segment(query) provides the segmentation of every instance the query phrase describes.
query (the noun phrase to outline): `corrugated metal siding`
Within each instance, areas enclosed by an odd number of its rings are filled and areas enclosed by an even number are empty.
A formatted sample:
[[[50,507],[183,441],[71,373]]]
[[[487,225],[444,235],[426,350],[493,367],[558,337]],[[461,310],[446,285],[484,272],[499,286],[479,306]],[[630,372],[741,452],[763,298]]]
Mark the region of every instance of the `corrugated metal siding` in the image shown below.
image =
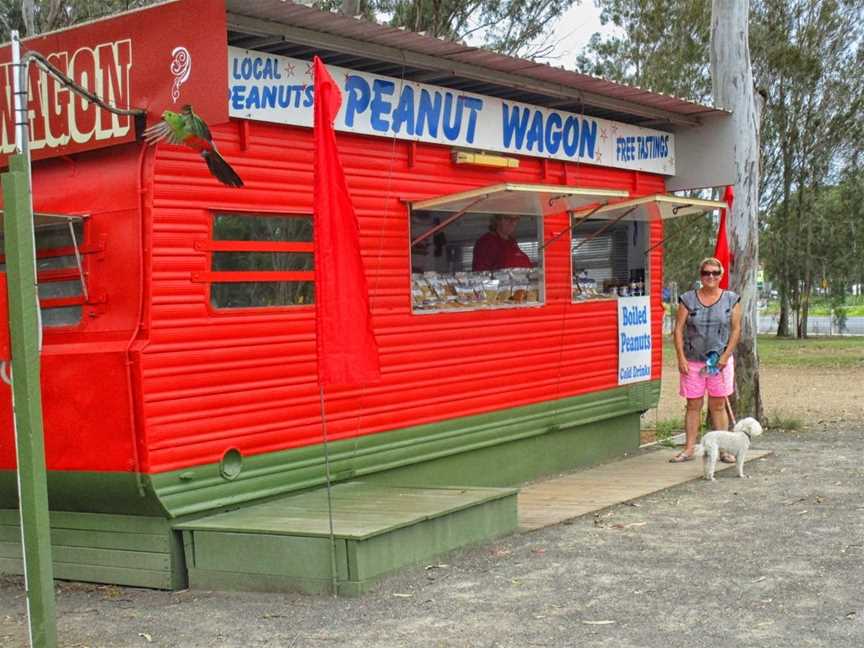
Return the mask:
[[[374,324],[381,352],[382,383],[361,388],[327,390],[328,437],[333,440],[554,399],[617,386],[616,308],[614,301],[570,304],[569,240],[564,235],[546,250],[547,304],[540,308],[411,315],[407,211],[402,199],[428,197],[504,181],[581,184],[602,187],[621,187],[644,193],[663,190],[662,179],[596,167],[523,159],[519,169],[506,172],[454,167],[447,148],[418,144],[409,169],[409,143],[339,134],[338,144],[361,227],[361,244],[371,295]],[[243,454],[256,454],[321,442],[322,435],[316,370],[314,307],[299,307],[259,313],[214,313],[208,309],[207,285],[191,281],[191,273],[208,270],[208,254],[195,249],[195,240],[207,240],[212,210],[310,212],[312,208],[312,130],[250,123],[246,150],[240,151],[239,122],[214,129],[219,146],[247,183],[241,190],[224,189],[209,178],[205,165],[191,153],[173,147],[159,148],[153,173],[150,341],[142,356],[146,470],[156,473],[219,460],[227,448],[237,447]],[[546,218],[545,235],[547,239],[568,226],[566,214]],[[659,296],[652,301],[656,335],[660,333]],[[650,276],[654,296],[660,293],[659,272]],[[661,239],[659,224],[651,233],[652,245]],[[659,347],[655,351],[655,378],[659,377]],[[659,264],[659,248],[652,253],[652,263]]]
[[[282,0],[225,0],[230,30],[233,14],[303,28],[343,38],[353,38],[365,43],[400,49],[460,63],[475,65],[489,70],[524,76],[528,79],[542,81],[631,102],[635,105],[650,106],[682,115],[699,115],[724,114],[724,110],[667,95],[547,64],[502,54],[485,49],[402,29],[297,4],[287,3]],[[477,81],[467,81],[473,86]],[[271,43],[270,48],[279,47]]]

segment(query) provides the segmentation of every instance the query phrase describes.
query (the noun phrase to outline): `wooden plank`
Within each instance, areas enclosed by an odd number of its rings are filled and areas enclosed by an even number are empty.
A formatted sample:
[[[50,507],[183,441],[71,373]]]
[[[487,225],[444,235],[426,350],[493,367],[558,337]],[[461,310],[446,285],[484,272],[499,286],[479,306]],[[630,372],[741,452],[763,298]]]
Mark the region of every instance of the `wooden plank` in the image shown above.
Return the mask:
[[[164,533],[169,526],[167,520],[162,518],[126,515],[89,513],[60,511],[50,511],[51,530],[60,528],[84,530],[109,531],[115,533],[142,533],[155,534]],[[1,509],[0,514],[0,525],[18,527],[19,523],[18,511],[14,509]]]
[[[456,512],[515,495],[516,490],[507,488],[434,488],[388,487],[352,482],[338,485],[332,489],[334,535],[346,539],[363,539],[390,532],[437,517],[450,515]],[[330,536],[330,511],[328,506],[326,488],[232,511],[177,524],[175,528],[185,530],[204,530],[230,532],[252,532],[319,537]]]
[[[135,569],[154,570],[166,570],[170,568],[170,558],[168,554],[162,553],[138,552],[80,547],[56,547],[52,547],[54,563],[72,563],[82,565],[117,567],[129,567],[133,565]],[[0,556],[7,558],[21,558],[23,554],[21,544],[5,543],[0,543]]]
[[[172,589],[172,574],[168,571],[156,571],[139,569],[62,563],[54,563],[55,578],[69,580],[158,589]]]
[[[245,591],[264,592],[301,592],[309,594],[327,594],[332,592],[332,580],[328,578],[306,578],[276,574],[264,574],[205,569],[189,568],[189,587],[198,590]],[[348,592],[344,582],[338,585],[340,594],[354,592]]]
[[[186,556],[190,566],[200,570],[208,570],[296,576],[300,578],[327,579],[331,577],[330,540],[325,538],[307,538],[255,533],[226,533],[194,530],[192,534],[193,556]],[[347,579],[348,569],[344,542],[337,542],[337,567],[338,577],[343,580]]]
[[[671,453],[656,451],[598,466],[576,473],[539,482],[524,487],[518,496],[519,508],[519,527],[524,530],[536,529],[599,510],[621,502],[628,501],[679,484],[702,477],[702,464],[699,460],[680,464],[667,463]],[[769,451],[751,450],[746,458],[748,462],[769,455]],[[734,464],[718,464],[717,472],[735,469]]]
[[[110,531],[116,533],[140,533],[155,534],[164,533],[169,527],[168,521],[162,518],[126,515],[89,513],[56,511],[50,511],[52,529],[61,528],[83,530]]]
[[[172,589],[172,580],[170,572],[125,568],[82,565],[54,562],[54,577],[58,579],[111,584],[136,587],[142,587],[158,589]],[[0,574],[17,575],[23,574],[23,565],[21,559],[12,559],[0,558]]]
[[[105,549],[118,549],[132,551],[146,551],[167,553],[170,548],[170,539],[168,533],[164,531],[160,534],[117,533],[106,531],[98,531],[67,529],[52,529],[51,534],[52,546],[89,547]],[[18,527],[0,526],[0,542],[11,542],[20,543],[20,531]]]
[[[23,575],[23,561],[19,558],[12,558],[0,556],[0,574],[5,575]]]

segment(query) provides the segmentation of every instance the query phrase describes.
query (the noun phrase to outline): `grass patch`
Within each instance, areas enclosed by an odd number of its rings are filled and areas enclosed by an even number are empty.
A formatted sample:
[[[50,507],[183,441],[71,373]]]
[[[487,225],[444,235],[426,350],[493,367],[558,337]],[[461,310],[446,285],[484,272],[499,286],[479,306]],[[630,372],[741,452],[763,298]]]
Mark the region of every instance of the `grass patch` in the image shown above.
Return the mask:
[[[757,343],[761,366],[774,368],[793,367],[816,369],[864,369],[864,341],[859,337],[813,337],[801,340],[794,338],[781,338],[771,335],[759,335]],[[664,338],[664,365],[675,368],[677,363],[671,336]]]
[[[757,344],[761,364],[765,366],[778,367],[794,367],[832,369],[843,369],[864,368],[864,344],[859,337],[813,337],[801,340],[793,338],[779,338],[775,336],[759,336]]]
[[[864,296],[846,295],[846,302],[843,307],[848,317],[864,316]],[[811,303],[809,310],[809,315],[828,316],[833,313],[832,306],[828,299],[821,297],[817,297]],[[780,311],[780,301],[770,300],[761,312],[772,315],[777,315]]]
[[[683,432],[684,428],[684,424],[682,418],[674,418],[657,421],[655,431],[655,439],[658,444],[668,447],[674,447],[673,437]]]
[[[777,414],[770,414],[767,416],[766,427],[769,430],[776,430],[799,431],[804,428],[803,420],[793,417],[785,416]]]

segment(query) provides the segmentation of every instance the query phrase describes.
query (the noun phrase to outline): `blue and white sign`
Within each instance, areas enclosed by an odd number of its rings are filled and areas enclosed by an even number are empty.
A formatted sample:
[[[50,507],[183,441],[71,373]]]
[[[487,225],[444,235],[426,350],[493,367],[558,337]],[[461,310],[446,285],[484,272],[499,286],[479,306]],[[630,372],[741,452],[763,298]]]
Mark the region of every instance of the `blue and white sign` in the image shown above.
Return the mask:
[[[652,344],[649,297],[644,295],[639,297],[622,297],[618,299],[618,343],[619,351],[618,374],[618,384],[620,385],[649,380],[651,378]]]
[[[661,131],[479,95],[331,66],[327,68],[343,91],[343,102],[335,123],[336,130],[385,137],[433,143],[463,148],[547,158],[670,175],[675,173],[675,135]],[[313,125],[313,83],[311,62],[271,54],[228,47],[229,113],[231,117],[309,127]]]

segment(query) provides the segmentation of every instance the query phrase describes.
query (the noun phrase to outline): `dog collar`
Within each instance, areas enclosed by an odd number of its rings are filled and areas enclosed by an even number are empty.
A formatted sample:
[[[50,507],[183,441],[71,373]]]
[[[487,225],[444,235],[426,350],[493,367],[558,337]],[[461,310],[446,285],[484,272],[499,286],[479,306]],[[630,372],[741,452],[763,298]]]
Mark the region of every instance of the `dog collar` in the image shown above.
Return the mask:
[[[743,433],[747,436],[748,440],[752,441],[752,437],[750,433],[746,431],[743,431]]]

